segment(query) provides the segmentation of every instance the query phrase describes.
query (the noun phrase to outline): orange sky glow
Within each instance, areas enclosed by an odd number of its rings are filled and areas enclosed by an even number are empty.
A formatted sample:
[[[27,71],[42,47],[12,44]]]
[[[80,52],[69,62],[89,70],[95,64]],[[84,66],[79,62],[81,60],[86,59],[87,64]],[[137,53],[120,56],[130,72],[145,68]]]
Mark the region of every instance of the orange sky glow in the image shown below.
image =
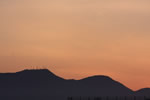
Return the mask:
[[[150,87],[150,16],[150,1],[146,0],[0,0],[0,72],[13,72],[21,70],[28,68],[47,68],[55,73],[60,76],[67,79],[80,79],[88,76],[95,75],[107,75],[120,82],[132,89],[137,90],[141,88]]]

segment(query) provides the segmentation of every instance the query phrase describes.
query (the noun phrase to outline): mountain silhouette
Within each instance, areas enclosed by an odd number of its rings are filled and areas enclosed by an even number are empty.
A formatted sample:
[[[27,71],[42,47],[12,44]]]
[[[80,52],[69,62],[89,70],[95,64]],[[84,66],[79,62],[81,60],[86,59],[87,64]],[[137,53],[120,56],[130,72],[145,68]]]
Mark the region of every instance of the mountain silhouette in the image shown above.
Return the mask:
[[[0,73],[0,96],[45,96],[43,97],[50,96],[62,96],[66,97],[71,96],[125,96],[136,95],[140,95],[144,96],[144,95],[149,93],[150,89],[146,89],[140,90],[135,92],[125,86],[117,81],[116,81],[111,78],[107,76],[100,75],[88,77],[80,80],[70,80],[64,79],[56,75],[50,71],[46,69],[41,69],[39,70],[24,70],[19,72],[13,73]]]
[[[140,96],[144,96],[142,95],[146,96],[150,96],[150,88],[145,88],[141,89],[135,92],[135,95]]]
[[[79,80],[80,84],[82,84],[82,87],[85,87],[84,91],[86,88],[88,92],[89,88],[91,92],[89,95],[92,94],[95,96],[96,95],[100,95],[105,96],[109,95],[110,96],[115,96],[119,95],[122,96],[129,95],[133,94],[133,91],[126,87],[122,84],[114,80],[107,76],[103,76],[102,74],[102,76],[98,75],[99,76],[94,76]]]

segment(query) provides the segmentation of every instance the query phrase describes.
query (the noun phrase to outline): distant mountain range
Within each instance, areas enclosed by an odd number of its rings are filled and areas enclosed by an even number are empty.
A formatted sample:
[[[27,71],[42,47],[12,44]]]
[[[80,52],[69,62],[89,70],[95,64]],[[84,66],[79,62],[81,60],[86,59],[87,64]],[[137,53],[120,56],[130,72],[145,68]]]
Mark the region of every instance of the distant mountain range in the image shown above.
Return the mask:
[[[101,75],[97,76],[93,76],[89,77],[79,80],[67,80],[60,77],[54,74],[50,71],[46,69],[42,69],[38,70],[24,70],[19,72],[13,73],[0,73],[0,96],[67,96],[65,97],[70,96],[130,96],[134,95],[139,96],[150,96],[150,88],[147,88],[136,91],[134,91],[128,88],[122,84],[118,82],[107,76],[103,76]]]

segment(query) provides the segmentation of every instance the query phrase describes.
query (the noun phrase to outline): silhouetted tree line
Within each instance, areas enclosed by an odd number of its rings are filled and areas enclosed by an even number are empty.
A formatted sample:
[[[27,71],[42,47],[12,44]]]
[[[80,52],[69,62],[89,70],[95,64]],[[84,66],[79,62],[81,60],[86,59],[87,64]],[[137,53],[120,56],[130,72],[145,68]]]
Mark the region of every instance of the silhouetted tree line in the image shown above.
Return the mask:
[[[118,97],[120,96],[112,97],[107,96],[105,97],[68,97],[68,99],[66,100],[150,100],[150,98],[143,96],[130,96]]]

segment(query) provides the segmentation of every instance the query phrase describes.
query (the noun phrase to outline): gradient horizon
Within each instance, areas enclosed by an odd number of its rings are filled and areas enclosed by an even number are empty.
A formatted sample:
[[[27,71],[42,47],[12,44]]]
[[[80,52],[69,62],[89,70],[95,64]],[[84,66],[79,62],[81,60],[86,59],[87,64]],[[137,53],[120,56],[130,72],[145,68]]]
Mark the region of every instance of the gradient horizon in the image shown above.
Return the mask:
[[[18,71],[23,69],[32,68],[37,66],[47,68],[58,75],[65,78],[71,78],[78,79],[94,75],[107,75],[120,82],[132,89],[136,90],[141,88],[150,87],[150,16],[150,1],[146,0],[100,0],[0,0],[0,68],[0,72],[13,72]]]

